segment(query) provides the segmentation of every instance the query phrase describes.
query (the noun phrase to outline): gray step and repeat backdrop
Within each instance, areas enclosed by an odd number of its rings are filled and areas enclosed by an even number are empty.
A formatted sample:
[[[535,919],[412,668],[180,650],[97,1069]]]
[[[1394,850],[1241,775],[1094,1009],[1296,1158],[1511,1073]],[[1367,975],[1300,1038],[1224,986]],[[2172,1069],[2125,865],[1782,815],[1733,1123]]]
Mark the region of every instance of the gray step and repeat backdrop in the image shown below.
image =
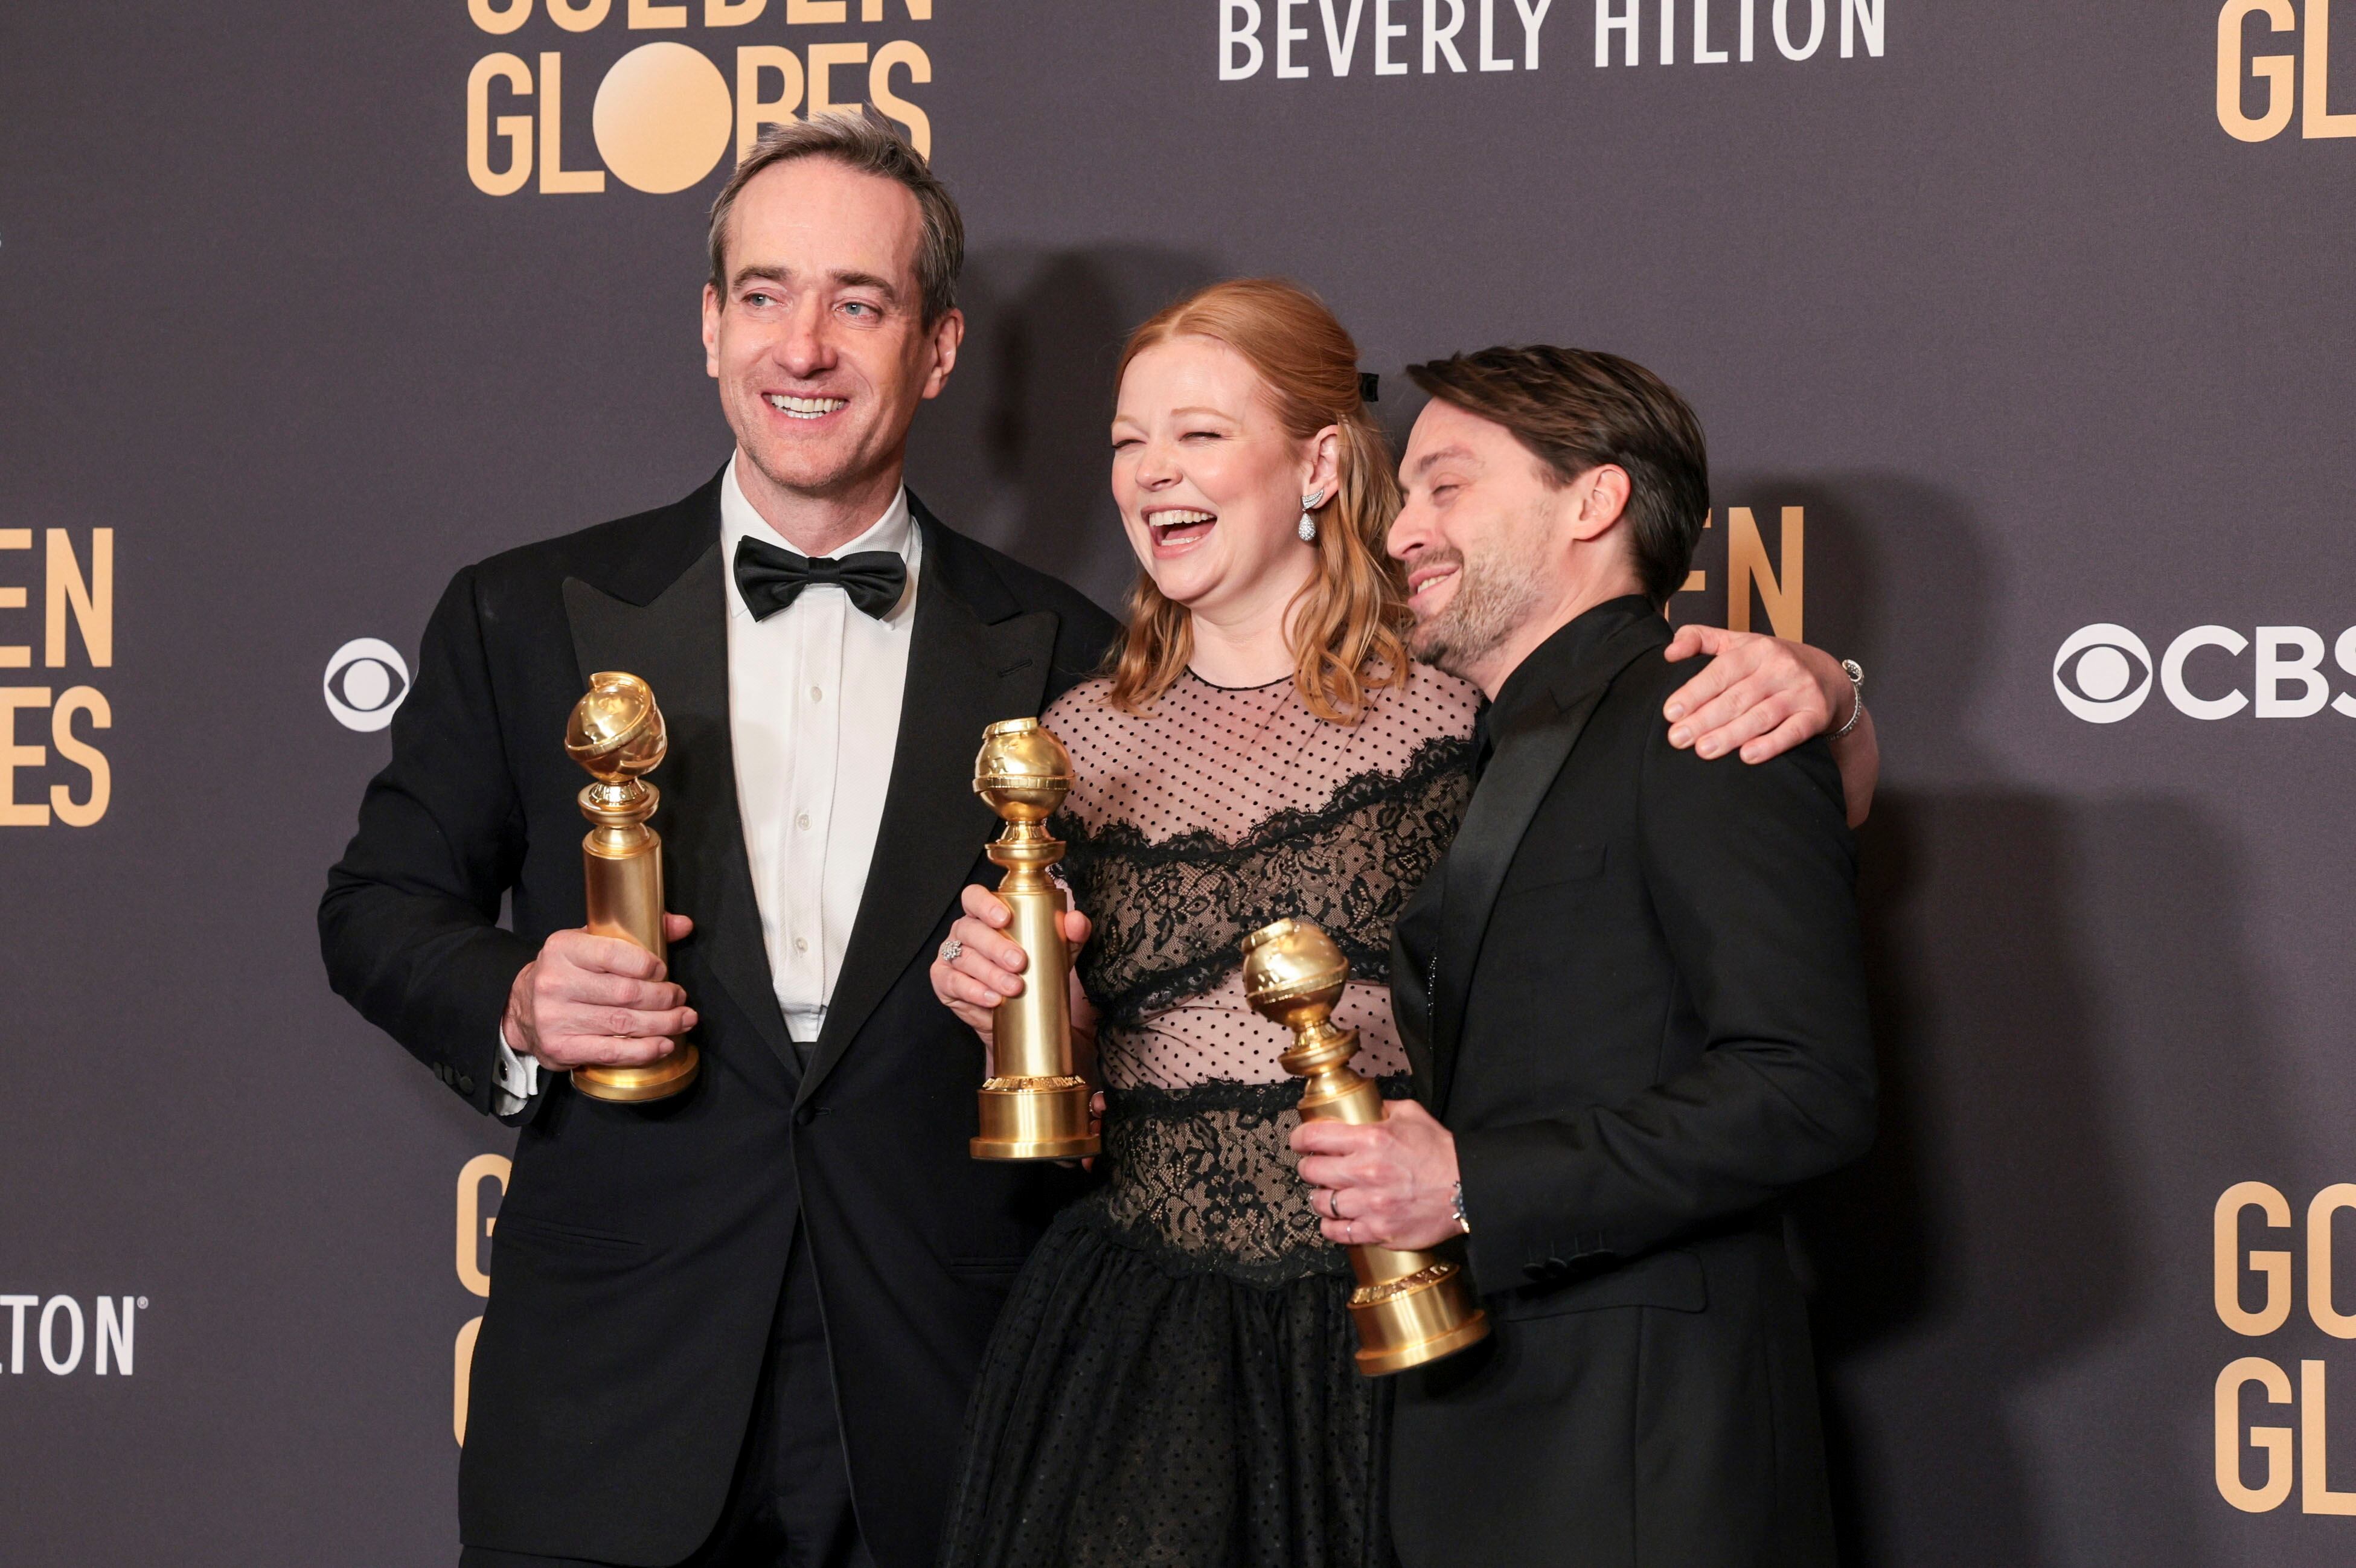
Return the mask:
[[[1109,365],[1124,328],[1182,289],[1226,274],[1281,272],[1313,284],[1354,328],[1402,427],[1405,362],[1500,340],[1610,348],[1664,371],[1702,411],[1717,460],[1715,521],[1677,616],[1799,633],[1865,663],[1889,757],[1865,852],[1889,1111],[1871,1162],[1810,1200],[1805,1229],[1851,1561],[1868,1564],[2341,1564],[2356,1549],[2356,1085],[2350,1071],[2350,758],[2356,754],[2356,2],[2260,0],[425,0],[380,5],[16,2],[0,13],[0,1562],[424,1565],[450,1561],[464,1380],[509,1143],[328,993],[312,918],[440,585],[482,554],[681,495],[728,450],[696,338],[701,210],[760,122],[865,102],[931,149],[972,226],[968,357],[917,430],[916,485],[946,517],[1116,604],[1131,570],[1104,489]]]

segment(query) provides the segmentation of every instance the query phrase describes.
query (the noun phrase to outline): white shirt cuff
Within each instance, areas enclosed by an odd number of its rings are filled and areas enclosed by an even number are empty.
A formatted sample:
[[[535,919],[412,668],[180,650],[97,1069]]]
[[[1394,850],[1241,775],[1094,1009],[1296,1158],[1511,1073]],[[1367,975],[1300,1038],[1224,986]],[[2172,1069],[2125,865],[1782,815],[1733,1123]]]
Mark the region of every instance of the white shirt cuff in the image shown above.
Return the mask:
[[[521,1111],[540,1090],[540,1068],[536,1059],[519,1056],[510,1047],[506,1038],[503,1017],[499,1022],[495,1073],[494,1112],[500,1116],[512,1115]]]

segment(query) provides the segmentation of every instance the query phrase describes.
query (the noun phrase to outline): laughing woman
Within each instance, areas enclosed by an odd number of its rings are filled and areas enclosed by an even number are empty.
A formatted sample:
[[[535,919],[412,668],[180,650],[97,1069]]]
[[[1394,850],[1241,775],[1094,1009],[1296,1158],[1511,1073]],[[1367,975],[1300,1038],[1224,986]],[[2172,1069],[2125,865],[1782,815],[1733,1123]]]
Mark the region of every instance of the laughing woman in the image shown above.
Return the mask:
[[[1127,345],[1113,427],[1112,489],[1142,572],[1111,673],[1070,691],[1044,716],[1074,757],[1074,786],[1056,825],[1078,914],[1074,1016],[1094,1040],[1105,1096],[1103,1182],[1059,1218],[1029,1262],[998,1325],[976,1395],[943,1560],[953,1568],[1323,1568],[1388,1563],[1377,1391],[1355,1369],[1346,1257],[1322,1239],[1287,1144],[1301,1088],[1277,1063],[1290,1036],[1244,1004],[1237,940],[1269,920],[1300,914],[1327,929],[1352,960],[1354,978],[1335,1021],[1360,1030],[1358,1067],[1403,1094],[1407,1078],[1385,983],[1395,917],[1454,833],[1467,794],[1476,692],[1452,677],[1408,664],[1400,590],[1381,546],[1398,499],[1387,452],[1361,397],[1355,344],[1322,304],[1291,284],[1250,279],[1213,285],[1147,321]],[[969,886],[966,915],[932,973],[937,993],[987,1038],[992,1004],[1020,989],[1021,951],[1001,934],[1003,905]],[[1794,693],[1845,680],[1822,654],[1745,639],[1747,735],[1772,729]],[[1824,727],[1805,714],[1776,750]]]

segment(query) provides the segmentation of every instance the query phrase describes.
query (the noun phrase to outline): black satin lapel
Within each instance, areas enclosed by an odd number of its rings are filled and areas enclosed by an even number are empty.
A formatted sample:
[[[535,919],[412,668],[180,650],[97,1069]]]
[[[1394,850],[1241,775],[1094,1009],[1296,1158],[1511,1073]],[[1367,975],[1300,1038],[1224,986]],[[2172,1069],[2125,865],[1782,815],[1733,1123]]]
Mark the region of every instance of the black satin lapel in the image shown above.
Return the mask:
[[[859,912],[800,1095],[806,1099],[841,1057],[892,986],[919,956],[1000,824],[997,816],[972,789],[972,768],[985,726],[1001,720],[1036,715],[1042,706],[1058,620],[1053,612],[1036,611],[986,626],[946,585],[929,557],[920,577],[900,725],[885,804]]]
[[[663,713],[669,738],[667,758],[649,778],[663,793],[652,825],[664,840],[667,897],[673,910],[694,915],[698,927],[689,940],[703,948],[704,961],[789,1072],[798,1070],[767,963],[737,800],[729,707],[726,602],[722,552],[716,542],[661,594],[642,607],[612,596],[579,579],[567,579],[562,590],[584,683],[597,670],[625,670],[648,681]]]
[[[1435,875],[1441,882],[1437,957],[1430,972],[1430,1044],[1435,1114],[1444,1114],[1455,1070],[1469,985],[1503,882],[1537,811],[1612,682],[1641,653],[1667,640],[1661,622],[1635,622],[1608,639],[1575,682],[1556,692],[1554,708],[1496,737],[1496,751],[1472,795],[1461,830]]]

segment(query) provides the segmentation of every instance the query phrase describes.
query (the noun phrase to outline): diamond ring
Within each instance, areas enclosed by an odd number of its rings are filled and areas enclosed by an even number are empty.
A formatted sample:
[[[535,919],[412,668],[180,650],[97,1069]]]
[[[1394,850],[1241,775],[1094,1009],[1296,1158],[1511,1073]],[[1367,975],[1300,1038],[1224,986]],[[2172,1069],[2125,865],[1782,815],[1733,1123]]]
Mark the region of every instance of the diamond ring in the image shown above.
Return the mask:
[[[952,938],[944,942],[938,953],[940,961],[948,964],[954,964],[963,950],[963,943],[958,939]]]

